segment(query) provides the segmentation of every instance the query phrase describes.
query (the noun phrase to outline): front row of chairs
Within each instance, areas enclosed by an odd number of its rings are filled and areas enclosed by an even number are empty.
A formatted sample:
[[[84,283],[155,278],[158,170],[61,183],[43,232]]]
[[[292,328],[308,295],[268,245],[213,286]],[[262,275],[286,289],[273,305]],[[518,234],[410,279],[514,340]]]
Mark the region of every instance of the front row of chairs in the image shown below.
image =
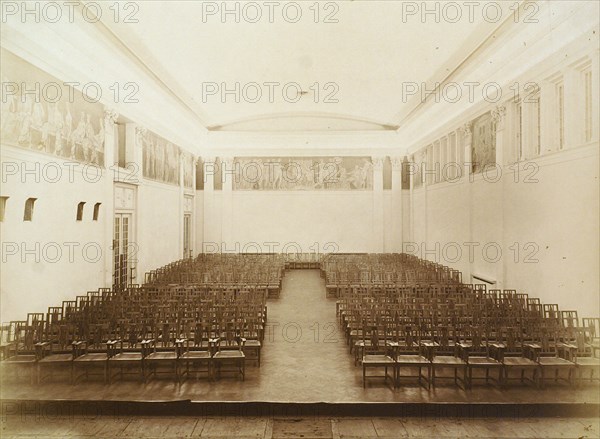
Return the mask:
[[[475,332],[470,340],[457,342],[423,340],[415,341],[407,339],[401,342],[388,338],[386,329],[376,326],[363,328],[363,340],[356,342],[356,349],[361,353],[363,388],[368,378],[383,378],[386,383],[390,380],[394,388],[400,387],[401,380],[408,378],[417,378],[420,385],[426,384],[427,389],[436,384],[436,379],[449,377],[439,375],[442,369],[452,369],[454,384],[466,389],[471,388],[474,379],[483,378],[486,384],[492,381],[504,387],[512,380],[528,381],[538,387],[543,387],[549,377],[555,381],[564,380],[573,386],[576,376],[581,382],[589,372],[589,381],[599,380],[600,374],[594,375],[600,371],[600,358],[589,356],[578,357],[578,345],[545,339],[543,343],[523,343],[518,346],[512,343],[484,342]],[[367,374],[368,369],[383,370],[384,374],[377,375]],[[401,372],[418,370],[418,374],[413,376]],[[484,374],[472,374],[476,370],[482,370]]]
[[[232,373],[244,381],[246,358],[244,351],[246,338],[236,337],[232,340],[210,339],[206,347],[200,349],[190,346],[190,339],[176,339],[173,348],[159,348],[155,340],[142,340],[137,347],[125,347],[128,343],[121,340],[110,340],[99,346],[83,341],[75,341],[71,343],[71,350],[53,351],[50,343],[37,343],[35,353],[10,355],[2,362],[3,366],[15,366],[17,376],[20,369],[28,369],[31,383],[42,382],[58,370],[67,370],[70,375],[70,382],[73,384],[83,377],[87,378],[91,375],[100,375],[106,383],[111,383],[116,377],[121,378],[126,374],[138,375],[145,383],[151,377],[160,374],[170,374],[180,383],[186,376],[204,374],[210,379],[220,378],[223,373]]]

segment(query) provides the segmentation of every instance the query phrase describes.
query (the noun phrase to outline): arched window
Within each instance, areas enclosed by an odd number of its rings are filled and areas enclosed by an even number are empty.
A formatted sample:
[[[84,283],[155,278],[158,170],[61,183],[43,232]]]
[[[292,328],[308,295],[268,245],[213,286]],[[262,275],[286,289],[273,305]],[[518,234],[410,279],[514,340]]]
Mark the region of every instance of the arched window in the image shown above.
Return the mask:
[[[24,216],[23,220],[26,221],[32,221],[34,209],[34,205],[37,198],[28,198],[25,203]]]
[[[82,221],[83,217],[83,213],[85,202],[79,202],[77,206],[77,221]]]

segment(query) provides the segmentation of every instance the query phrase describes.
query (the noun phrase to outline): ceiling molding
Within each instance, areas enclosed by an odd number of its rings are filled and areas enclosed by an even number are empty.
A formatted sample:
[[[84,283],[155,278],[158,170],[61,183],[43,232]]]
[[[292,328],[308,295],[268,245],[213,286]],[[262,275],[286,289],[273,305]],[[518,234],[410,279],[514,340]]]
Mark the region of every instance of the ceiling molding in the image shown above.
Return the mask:
[[[329,122],[335,126],[339,121],[348,122],[356,125],[356,129],[343,129],[348,132],[359,131],[396,131],[397,127],[384,124],[380,122],[345,114],[321,112],[288,112],[284,113],[271,113],[230,121],[223,124],[209,127],[209,131],[230,131],[230,127],[235,130],[236,126],[250,125],[254,123],[261,124],[258,122],[270,122],[277,123],[285,120],[292,121],[298,121],[298,128],[289,131],[299,132],[297,131],[318,131],[319,129],[308,129],[301,126],[300,121],[303,119],[319,119],[325,122]],[[258,131],[266,131],[259,127]],[[254,131],[250,129],[241,131]],[[278,132],[282,130],[272,130]],[[331,130],[336,132],[336,129]]]
[[[433,97],[437,91],[447,84],[461,72],[468,65],[484,51],[496,42],[499,38],[508,33],[511,28],[516,24],[513,15],[508,14],[508,16],[490,32],[486,32],[486,22],[482,23],[479,29],[473,35],[471,47],[467,50],[463,47],[458,50],[456,55],[447,64],[454,62],[454,66],[451,71],[447,73],[449,65],[443,65],[431,78],[427,85],[436,84],[440,86],[430,88],[436,92],[427,95],[423,101],[420,93],[413,96],[414,105],[408,105],[408,112],[399,112],[394,120],[400,130],[419,114],[428,108],[433,105]],[[521,11],[526,3],[534,3],[538,0],[518,0],[522,3],[518,6]]]

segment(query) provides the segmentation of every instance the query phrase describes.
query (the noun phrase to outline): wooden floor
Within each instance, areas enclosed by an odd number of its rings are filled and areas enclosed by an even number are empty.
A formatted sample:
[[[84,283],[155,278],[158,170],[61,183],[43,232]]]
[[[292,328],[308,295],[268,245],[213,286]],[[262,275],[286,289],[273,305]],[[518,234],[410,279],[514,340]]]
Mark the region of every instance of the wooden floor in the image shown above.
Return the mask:
[[[141,437],[260,438],[469,438],[600,438],[599,417],[590,418],[589,409],[586,414],[563,411],[563,403],[584,403],[594,405],[600,402],[600,389],[596,386],[573,389],[564,385],[550,385],[544,390],[518,385],[505,389],[481,385],[465,391],[449,383],[429,390],[409,382],[395,390],[376,380],[363,390],[360,368],[355,366],[336,321],[334,299],[325,298],[324,283],[317,270],[293,270],[286,273],[280,299],[268,301],[269,326],[266,335],[261,369],[249,365],[245,382],[229,377],[212,383],[204,378],[188,380],[179,385],[169,378],[156,379],[144,384],[133,378],[106,385],[96,380],[71,386],[58,375],[50,382],[35,386],[22,379],[17,381],[10,375],[4,376],[0,394],[2,412],[0,437],[72,437],[133,438]],[[318,411],[318,405],[308,404],[308,411],[288,409],[293,404],[285,404],[276,411],[243,412],[248,416],[222,417],[212,415],[232,412],[202,411],[216,401],[224,403],[239,401],[261,403],[293,402],[302,403],[329,402],[340,408],[351,402],[420,404],[437,403],[439,410],[422,418],[401,408],[393,410],[394,417],[381,417],[381,405],[367,404],[377,417],[360,418],[339,417],[337,412]],[[200,405],[200,411],[162,410],[163,404],[153,404],[158,401],[176,403],[187,399]],[[460,418],[445,410],[444,404],[460,406],[464,404],[485,405],[485,414],[467,407]],[[549,415],[531,408],[543,402],[559,404],[558,418],[538,416]],[[516,406],[515,411],[501,413],[484,403],[497,403],[495,407]],[[151,412],[134,410],[139,404],[159,408]],[[133,404],[133,411],[114,409],[118,404]],[[369,413],[360,408],[349,413],[364,415]],[[71,410],[76,405],[80,410]]]
[[[266,439],[301,438],[307,439],[342,438],[554,438],[600,438],[600,425],[598,419],[582,418],[540,418],[510,419],[394,418],[274,418],[270,417],[248,418],[142,417],[119,418],[107,417],[60,417],[44,416],[37,419],[33,413],[26,416],[2,416],[0,438],[50,437],[73,438],[95,437],[112,438],[248,438]]]
[[[355,402],[468,403],[528,403],[551,402],[578,403],[600,403],[600,390],[598,385],[574,389],[563,384],[551,385],[542,390],[518,384],[505,389],[475,384],[473,389],[465,391],[448,382],[439,381],[435,389],[428,390],[409,380],[405,381],[401,388],[395,390],[384,384],[383,380],[370,380],[366,389],[362,387],[361,368],[355,366],[343,336],[338,327],[335,312],[335,299],[325,298],[325,285],[317,270],[293,270],[286,272],[280,299],[268,301],[268,321],[260,368],[248,365],[245,381],[225,377],[215,382],[209,382],[206,378],[190,379],[179,385],[167,376],[152,380],[145,384],[132,377],[106,385],[96,379],[70,386],[64,377],[57,376],[41,385],[30,385],[26,379],[16,381],[10,376],[5,377],[0,395],[3,400],[50,400],[158,401],[256,401],[279,402],[320,402],[343,403]]]

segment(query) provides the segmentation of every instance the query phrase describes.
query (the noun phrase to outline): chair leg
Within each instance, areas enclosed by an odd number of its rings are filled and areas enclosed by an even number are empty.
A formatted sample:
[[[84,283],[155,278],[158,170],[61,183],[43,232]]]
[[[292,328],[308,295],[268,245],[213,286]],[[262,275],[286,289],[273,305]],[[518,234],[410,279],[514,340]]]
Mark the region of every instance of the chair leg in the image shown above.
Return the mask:
[[[366,368],[363,362],[362,372],[362,376],[363,386],[364,389],[366,386],[365,380],[366,378]]]
[[[432,367],[430,364],[428,367],[428,390],[432,389],[431,388],[432,372]]]

